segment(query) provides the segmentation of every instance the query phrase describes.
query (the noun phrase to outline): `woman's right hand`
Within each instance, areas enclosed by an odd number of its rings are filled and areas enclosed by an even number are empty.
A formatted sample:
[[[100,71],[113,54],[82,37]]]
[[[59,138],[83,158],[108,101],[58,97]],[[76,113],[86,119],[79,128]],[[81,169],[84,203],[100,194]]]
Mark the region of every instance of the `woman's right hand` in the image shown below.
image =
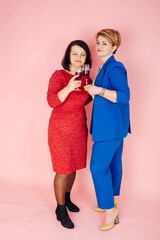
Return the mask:
[[[58,92],[58,97],[62,103],[63,102],[64,102],[67,97],[70,93],[70,92],[74,91],[77,87],[80,87],[82,82],[80,81],[82,80],[74,80],[79,76],[77,75],[76,75],[72,77],[69,82],[67,86]]]
[[[67,86],[66,87],[69,92],[71,92],[75,90],[76,88],[81,86],[82,82],[81,80],[74,80],[79,76],[77,75],[76,75],[72,77],[69,82]]]

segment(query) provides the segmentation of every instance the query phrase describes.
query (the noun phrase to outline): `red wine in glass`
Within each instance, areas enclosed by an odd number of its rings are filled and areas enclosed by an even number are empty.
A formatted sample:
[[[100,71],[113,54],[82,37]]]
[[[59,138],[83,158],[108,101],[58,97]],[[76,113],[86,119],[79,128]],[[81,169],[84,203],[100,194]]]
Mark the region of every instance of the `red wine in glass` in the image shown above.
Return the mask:
[[[76,78],[76,80],[80,80],[82,76],[82,72],[76,72],[75,74],[79,76]]]
[[[90,72],[90,68],[89,64],[84,64],[83,67],[83,73],[85,80],[85,85],[88,85],[88,79]]]
[[[75,73],[77,76],[78,77],[74,80],[81,80],[82,74],[82,68],[79,68],[77,72]],[[82,90],[78,87],[74,90],[76,91],[80,91]]]

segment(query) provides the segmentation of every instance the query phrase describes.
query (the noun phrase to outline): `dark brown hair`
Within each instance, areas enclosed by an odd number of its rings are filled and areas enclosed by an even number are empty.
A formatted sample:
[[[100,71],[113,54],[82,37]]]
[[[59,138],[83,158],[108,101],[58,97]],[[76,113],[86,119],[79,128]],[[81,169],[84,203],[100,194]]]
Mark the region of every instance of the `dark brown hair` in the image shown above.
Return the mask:
[[[92,63],[90,51],[88,46],[84,41],[80,40],[74,40],[76,41],[72,41],[68,46],[64,55],[63,59],[61,63],[64,69],[68,70],[69,72],[70,60],[70,54],[72,46],[76,46],[75,45],[79,46],[85,50],[86,54],[86,59],[85,64],[89,64],[91,68],[92,64]]]

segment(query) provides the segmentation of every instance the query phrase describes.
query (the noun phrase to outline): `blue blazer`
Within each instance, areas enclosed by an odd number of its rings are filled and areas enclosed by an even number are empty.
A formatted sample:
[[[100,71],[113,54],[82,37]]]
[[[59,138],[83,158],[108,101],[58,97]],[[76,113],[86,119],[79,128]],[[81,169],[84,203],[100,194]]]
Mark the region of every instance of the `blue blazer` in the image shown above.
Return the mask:
[[[130,124],[130,112],[129,108],[130,92],[127,79],[127,73],[125,68],[122,63],[115,60],[114,56],[111,56],[105,63],[99,72],[95,80],[95,86],[102,87],[111,90],[115,90],[117,94],[117,103],[114,103],[98,95],[94,96],[93,110],[92,113],[91,127],[92,141],[102,141],[114,138],[122,138],[127,136],[128,132],[131,133]]]

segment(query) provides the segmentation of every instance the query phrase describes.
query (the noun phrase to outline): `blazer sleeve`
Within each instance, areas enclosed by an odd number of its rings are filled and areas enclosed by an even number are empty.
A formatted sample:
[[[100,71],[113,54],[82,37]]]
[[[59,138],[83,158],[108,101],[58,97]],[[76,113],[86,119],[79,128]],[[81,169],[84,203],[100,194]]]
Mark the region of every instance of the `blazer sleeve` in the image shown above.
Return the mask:
[[[117,95],[117,104],[121,104],[128,103],[130,99],[130,90],[128,84],[127,76],[127,72],[125,68],[122,63],[118,62],[114,62],[116,63],[113,63],[110,69],[109,74],[110,83],[114,90],[116,91]]]
[[[53,108],[60,106],[63,102],[62,103],[58,97],[58,93],[61,89],[62,91],[63,85],[63,79],[62,79],[63,77],[61,73],[58,70],[54,72],[51,77],[49,81],[48,89],[47,94],[47,100],[50,107]]]

